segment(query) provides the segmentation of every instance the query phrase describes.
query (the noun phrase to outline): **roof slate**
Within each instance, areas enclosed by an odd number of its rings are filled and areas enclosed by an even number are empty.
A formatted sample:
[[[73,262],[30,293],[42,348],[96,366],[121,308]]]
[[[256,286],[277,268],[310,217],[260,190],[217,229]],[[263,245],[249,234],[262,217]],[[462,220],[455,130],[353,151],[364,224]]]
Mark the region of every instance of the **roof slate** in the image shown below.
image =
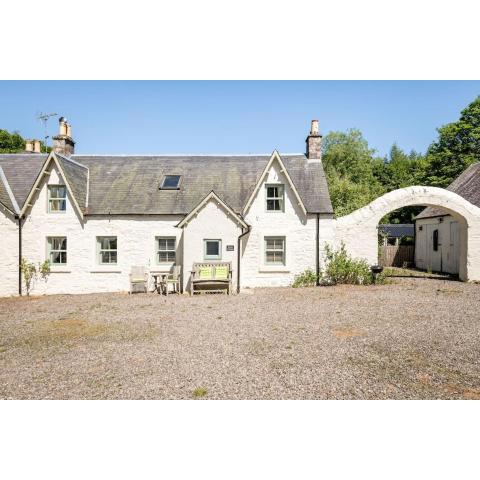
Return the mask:
[[[21,209],[24,204],[26,199],[47,157],[47,154],[0,154],[0,166],[3,170],[7,179],[13,194]]]
[[[461,196],[476,206],[480,207],[480,162],[478,162],[469,166],[466,170],[449,185],[447,189]],[[446,215],[450,213],[440,207],[428,207],[415,217],[416,219],[427,218]]]
[[[380,224],[378,227],[379,231],[383,232],[389,236],[387,237],[396,238],[400,238],[406,236],[414,236],[414,224]]]
[[[64,172],[66,179],[72,190],[74,196],[82,212],[85,212],[87,204],[88,181],[89,173],[88,168],[59,154],[55,154]]]
[[[88,167],[90,175],[88,214],[187,214],[204,198],[213,190],[219,197],[237,213],[241,212],[270,158],[270,155],[246,156],[95,156],[73,155],[74,160]],[[304,155],[286,155],[281,157],[308,211],[322,213],[333,213],[324,172],[321,163],[309,163]],[[159,190],[162,177],[168,174],[179,174],[183,176],[180,190]]]
[[[10,196],[7,191],[7,187],[4,182],[3,175],[3,168],[2,170],[0,166],[0,203],[4,205],[10,212],[15,212],[15,209],[11,201]]]
[[[87,215],[104,214],[187,214],[213,190],[235,212],[240,213],[254,189],[272,155],[232,156],[221,155],[213,156],[134,156],[71,155],[70,159],[56,154],[77,202]],[[322,163],[309,163],[304,154],[280,155],[308,213],[333,213]],[[22,207],[46,159],[46,155],[11,154],[0,156],[0,165],[4,170],[18,203]],[[159,190],[161,180],[165,174],[182,174],[181,188],[177,190]]]

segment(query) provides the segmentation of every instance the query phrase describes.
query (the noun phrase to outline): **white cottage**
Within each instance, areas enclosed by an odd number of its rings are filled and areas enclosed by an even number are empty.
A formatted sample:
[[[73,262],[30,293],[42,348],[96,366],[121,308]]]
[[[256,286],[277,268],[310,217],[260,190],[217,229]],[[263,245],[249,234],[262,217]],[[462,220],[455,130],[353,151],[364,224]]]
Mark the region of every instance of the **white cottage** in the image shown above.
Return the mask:
[[[441,272],[453,274],[459,274],[460,253],[461,249],[460,240],[460,230],[462,226],[463,219],[440,207],[430,206],[421,212],[415,219],[415,263],[418,268],[435,272]],[[459,195],[474,205],[480,208],[480,163],[475,163],[467,168],[447,189]]]
[[[182,290],[188,290],[193,262],[208,261],[231,261],[234,290],[248,287],[289,285],[297,274],[308,268],[318,271],[323,260],[323,246],[334,239],[333,212],[321,160],[321,139],[317,121],[312,121],[311,131],[306,140],[306,154],[236,155],[187,156],[75,155],[70,125],[61,117],[59,134],[54,139],[54,151],[48,155],[35,153],[0,155],[0,232],[3,250],[0,260],[0,295],[16,295],[23,290],[18,264],[21,256],[34,263],[50,260],[51,273],[46,281],[36,281],[33,294],[128,291],[131,266],[145,266],[150,273],[171,271],[174,265],[181,266]]]

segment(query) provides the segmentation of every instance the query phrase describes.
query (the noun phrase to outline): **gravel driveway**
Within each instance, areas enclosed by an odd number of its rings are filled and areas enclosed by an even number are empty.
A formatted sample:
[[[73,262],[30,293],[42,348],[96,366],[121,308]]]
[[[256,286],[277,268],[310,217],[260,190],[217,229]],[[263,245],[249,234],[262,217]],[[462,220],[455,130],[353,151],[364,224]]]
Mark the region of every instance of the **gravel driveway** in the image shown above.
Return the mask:
[[[106,294],[0,299],[0,397],[19,399],[187,399],[191,398],[228,399],[480,399],[480,285],[429,279],[400,279],[393,284],[378,286],[345,286],[296,289],[287,288],[261,289],[238,296],[215,295],[162,297],[154,294]]]

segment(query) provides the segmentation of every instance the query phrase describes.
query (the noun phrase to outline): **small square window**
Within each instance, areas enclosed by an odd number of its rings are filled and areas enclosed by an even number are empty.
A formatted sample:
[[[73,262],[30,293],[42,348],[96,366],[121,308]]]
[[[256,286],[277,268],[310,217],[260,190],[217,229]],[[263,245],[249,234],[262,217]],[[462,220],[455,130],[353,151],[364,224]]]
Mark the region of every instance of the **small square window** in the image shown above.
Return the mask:
[[[265,265],[285,265],[285,237],[265,237]]]
[[[213,239],[204,240],[204,260],[221,260],[221,240]]]
[[[62,185],[48,185],[48,212],[52,213],[65,212],[66,210],[66,187]]]
[[[176,237],[157,237],[157,263],[174,263],[176,259]]]
[[[48,259],[51,265],[65,265],[67,262],[67,237],[48,237],[47,239]]]
[[[97,237],[97,241],[98,261],[99,264],[117,264],[117,237]]]
[[[180,187],[181,176],[179,175],[165,175],[163,178],[162,183],[161,181],[160,189],[167,190],[178,190]]]
[[[271,211],[284,212],[284,186],[280,184],[276,185],[266,185],[266,210]]]

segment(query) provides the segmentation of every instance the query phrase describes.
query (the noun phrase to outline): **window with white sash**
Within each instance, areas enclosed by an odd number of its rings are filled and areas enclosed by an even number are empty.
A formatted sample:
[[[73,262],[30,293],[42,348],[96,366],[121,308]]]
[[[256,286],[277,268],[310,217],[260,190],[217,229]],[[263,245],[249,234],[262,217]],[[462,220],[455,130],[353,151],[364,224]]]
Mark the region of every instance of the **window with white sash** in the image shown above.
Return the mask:
[[[265,265],[285,265],[285,237],[265,237]]]

